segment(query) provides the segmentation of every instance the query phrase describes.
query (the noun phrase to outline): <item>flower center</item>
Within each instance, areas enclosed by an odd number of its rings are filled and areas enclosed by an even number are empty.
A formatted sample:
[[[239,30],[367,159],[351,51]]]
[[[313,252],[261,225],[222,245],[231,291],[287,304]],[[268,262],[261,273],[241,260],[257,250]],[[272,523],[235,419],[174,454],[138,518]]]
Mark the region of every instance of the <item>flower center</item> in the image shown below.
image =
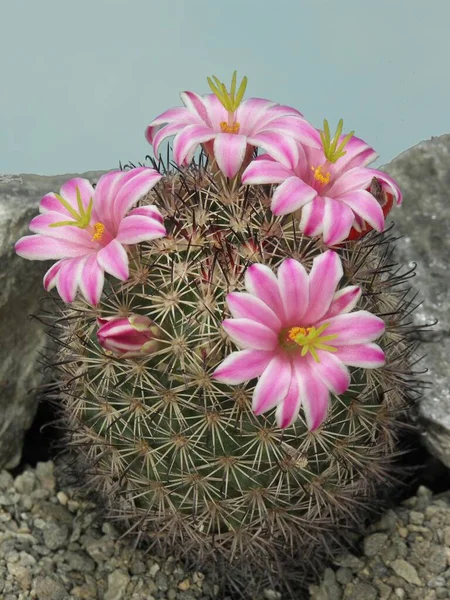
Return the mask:
[[[322,169],[323,165],[321,165],[317,167],[312,166],[311,169],[314,173],[314,177],[319,183],[324,184],[328,184],[330,181],[330,172],[326,172],[325,176],[322,172]]]
[[[102,238],[105,231],[105,227],[103,223],[99,222],[98,222],[94,224],[94,234],[91,241],[100,241]]]
[[[240,125],[238,122],[235,122],[230,125],[225,121],[220,122],[221,131],[224,133],[228,133],[237,134],[239,133]]]
[[[331,352],[337,352],[336,348],[325,343],[337,337],[337,334],[325,336],[322,334],[331,323],[325,323],[318,328],[314,327],[306,327],[295,326],[283,331],[280,336],[280,343],[287,349],[295,349],[295,345],[301,347],[301,356],[305,356],[309,351],[316,362],[321,362],[316,350],[323,350]]]
[[[219,124],[223,133],[230,133],[235,134],[239,133],[240,125],[235,119],[235,113],[242,101],[247,85],[247,77],[244,77],[236,93],[237,79],[237,72],[234,71],[229,92],[223,82],[222,82],[214,75],[212,79],[208,77],[207,80],[210,88],[215,96],[217,97],[228,114],[228,121],[223,121]]]
[[[91,218],[93,205],[93,199],[90,198],[88,207],[86,211],[82,202],[80,190],[76,186],[76,192],[78,212],[71,206],[71,204],[60,195],[55,193],[55,196],[58,200],[66,209],[73,218],[74,219],[50,224],[49,227],[74,226],[82,229],[86,229],[89,226]]]
[[[324,130],[320,132],[320,133],[324,154],[328,161],[335,164],[337,160],[346,154],[345,146],[354,134],[354,130],[345,136],[338,146],[338,144],[342,133],[343,125],[343,120],[340,118],[336,131],[332,139],[328,122],[325,118],[324,123]]]

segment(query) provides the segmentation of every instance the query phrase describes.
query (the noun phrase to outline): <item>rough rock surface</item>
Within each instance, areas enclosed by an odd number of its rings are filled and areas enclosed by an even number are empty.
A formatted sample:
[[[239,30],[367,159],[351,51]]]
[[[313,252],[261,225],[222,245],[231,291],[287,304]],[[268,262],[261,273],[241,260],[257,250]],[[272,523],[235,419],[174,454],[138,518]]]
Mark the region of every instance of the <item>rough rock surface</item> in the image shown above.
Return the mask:
[[[448,358],[450,354],[450,271],[449,267],[450,247],[450,133],[421,143],[404,152],[383,168],[397,180],[404,194],[404,206],[393,212],[392,217],[396,224],[396,231],[405,237],[397,242],[396,257],[400,264],[412,265],[417,262],[417,275],[412,282],[424,303],[415,313],[415,321],[420,324],[438,321],[432,332],[422,334],[423,350],[427,355],[423,363],[429,369],[428,378],[432,384],[426,392],[419,412],[426,429],[425,441],[430,450],[446,465],[450,467],[450,375]]]
[[[426,487],[419,487],[416,496],[407,500],[395,510],[390,510],[373,526],[364,540],[361,556],[345,553],[335,559],[334,568],[327,568],[319,585],[310,586],[310,600],[436,600],[450,598],[450,491],[434,497]]]
[[[29,319],[29,315],[39,313],[39,299],[45,295],[42,285],[42,278],[51,263],[25,260],[15,255],[14,244],[21,236],[28,233],[28,222],[37,214],[39,201],[44,194],[50,191],[58,191],[62,183],[74,175],[67,174],[53,177],[26,175],[10,177],[0,176],[0,383],[0,467],[12,468],[19,463],[24,432],[30,427],[37,407],[36,394],[31,391],[43,381],[43,373],[38,364],[39,354],[44,348],[47,342],[42,325]],[[93,181],[97,181],[102,172],[91,172],[81,175]]]

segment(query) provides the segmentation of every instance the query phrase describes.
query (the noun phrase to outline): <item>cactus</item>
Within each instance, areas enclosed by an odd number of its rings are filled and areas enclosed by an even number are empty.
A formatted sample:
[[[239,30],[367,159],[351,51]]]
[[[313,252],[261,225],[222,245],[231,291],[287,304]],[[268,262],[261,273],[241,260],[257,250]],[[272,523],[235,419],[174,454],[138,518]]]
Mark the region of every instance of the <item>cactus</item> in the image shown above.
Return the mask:
[[[295,597],[345,534],[360,528],[389,483],[396,483],[399,437],[419,386],[413,372],[416,345],[407,338],[413,328],[408,320],[414,302],[406,287],[411,272],[400,272],[391,262],[392,239],[365,210],[363,216],[354,213],[344,232],[330,224],[313,232],[299,203],[286,210],[285,182],[277,187],[260,174],[276,165],[279,171],[298,173],[306,152],[316,159],[315,145],[321,143],[328,163],[308,170],[302,181],[325,183],[354,141],[351,134],[342,137],[342,123],[332,139],[327,122],[322,133],[308,127],[299,112],[282,108],[293,133],[282,142],[290,149],[300,148],[289,167],[277,161],[272,146],[263,147],[269,153],[254,161],[253,149],[267,138],[247,138],[239,160],[228,158],[221,145],[203,135],[201,157],[191,157],[195,146],[175,141],[174,154],[179,166],[159,158],[150,168],[129,166],[82,194],[83,180],[72,180],[73,200],[79,207],[71,222],[41,219],[30,229],[41,236],[43,227],[52,227],[54,237],[63,227],[83,234],[92,254],[63,259],[46,275],[46,289],[56,286],[63,300],[52,322],[59,348],[55,369],[59,378],[56,395],[66,436],[66,446],[74,455],[85,485],[99,496],[107,514],[161,555],[176,555],[197,565],[213,566],[228,588],[250,598],[268,584]],[[281,390],[285,362],[271,363],[279,372],[268,392],[263,390],[264,369],[272,357],[244,342],[235,331],[243,309],[235,304],[251,297],[250,272],[255,265],[280,283],[288,270],[310,282],[312,312],[329,315],[324,326],[311,317],[281,328],[277,339],[284,357],[299,356],[298,365],[307,364],[293,402],[286,400],[293,388]],[[127,196],[127,209],[139,199],[139,206],[126,216],[118,213],[115,252],[126,252],[126,272],[113,264],[101,248],[95,266],[91,246],[114,228],[96,207],[106,189],[115,208]],[[378,171],[363,167],[365,192],[359,195],[363,205],[369,195],[383,210],[399,194],[394,182]],[[354,358],[338,344],[339,336],[329,307],[332,296],[336,313],[346,313],[349,330],[360,345],[346,345],[367,356]],[[231,118],[242,100],[242,85],[237,100],[232,91],[211,82],[211,102],[221,101]],[[251,360],[240,368],[249,374],[244,382],[228,373],[237,348]],[[147,138],[157,147],[164,135],[165,113],[147,129]],[[334,282],[311,280],[325,260],[333,260]],[[133,217],[146,219],[146,238],[120,224]],[[219,125],[225,137],[239,134],[239,123],[230,118]],[[28,258],[43,258],[29,255],[30,237],[18,241],[17,252]],[[249,312],[261,310],[261,289]],[[317,396],[303,388],[318,380]],[[317,308],[326,293],[328,313]],[[256,374],[255,355],[266,361]],[[372,159],[371,149],[365,144],[359,152]],[[61,203],[67,190],[50,198]],[[348,208],[336,214],[345,223]],[[293,297],[290,310],[295,312],[299,297]],[[104,281],[101,269],[114,276]]]

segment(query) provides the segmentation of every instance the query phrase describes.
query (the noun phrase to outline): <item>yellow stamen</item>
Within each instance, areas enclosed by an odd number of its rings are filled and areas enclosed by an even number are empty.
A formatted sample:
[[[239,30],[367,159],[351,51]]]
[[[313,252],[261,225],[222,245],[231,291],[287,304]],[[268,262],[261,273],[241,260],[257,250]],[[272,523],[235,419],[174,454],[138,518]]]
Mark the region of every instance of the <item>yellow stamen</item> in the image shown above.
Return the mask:
[[[93,238],[92,236],[92,241],[99,241],[102,239],[105,229],[105,225],[100,222],[98,222],[94,224],[94,230],[95,232]]]
[[[326,323],[317,328],[313,327],[293,327],[288,330],[283,344],[289,348],[292,342],[301,347],[301,356],[305,356],[309,351],[316,362],[321,362],[316,350],[324,350],[330,352],[336,352],[337,348],[324,343],[329,341],[337,337],[337,334],[323,336],[322,334],[330,324]]]
[[[330,180],[330,172],[327,172],[325,175],[321,172],[322,166],[314,167],[312,165],[311,169],[314,173],[314,178],[322,184],[328,184]]]
[[[223,121],[220,124],[221,130],[223,133],[227,133],[238,134],[239,132],[240,127],[240,123],[236,122],[234,123],[230,126],[227,122]]]

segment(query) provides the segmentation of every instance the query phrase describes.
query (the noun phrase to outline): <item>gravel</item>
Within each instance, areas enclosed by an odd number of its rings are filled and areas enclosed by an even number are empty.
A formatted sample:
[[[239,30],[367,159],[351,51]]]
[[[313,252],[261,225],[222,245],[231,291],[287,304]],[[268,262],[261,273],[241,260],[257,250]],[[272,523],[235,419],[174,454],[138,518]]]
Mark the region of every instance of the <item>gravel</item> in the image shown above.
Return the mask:
[[[94,505],[75,497],[70,488],[58,489],[53,462],[37,463],[36,468],[27,470],[14,479],[7,471],[0,472],[0,600],[24,600],[28,598],[38,600],[155,600],[159,599],[180,600],[208,600],[217,592],[209,577],[199,572],[186,572],[182,565],[173,560],[160,561],[142,550],[135,550],[125,541],[119,540],[119,534],[109,522],[99,523],[95,518]]]
[[[120,539],[119,534],[110,522],[99,522],[95,515],[95,506],[75,495],[70,487],[57,485],[52,461],[25,471],[14,479],[7,471],[0,472],[0,600],[63,600],[76,598],[82,600],[208,600],[219,592],[209,576],[199,572],[187,572],[185,567],[172,559],[162,561]],[[419,487],[416,496],[406,501],[395,510],[388,511],[370,530],[363,541],[360,555],[344,553],[336,558],[332,567],[324,571],[320,584],[310,586],[310,600],[436,600],[450,598],[450,491],[434,497],[426,487]],[[270,590],[265,590],[261,598],[280,600],[280,595]]]
[[[418,489],[416,496],[409,499],[395,510],[389,510],[371,529],[362,544],[362,553],[359,557],[347,552],[336,558],[333,568],[327,568],[319,585],[310,586],[310,600],[436,600],[450,598],[450,491],[433,497],[432,493],[423,486]]]

